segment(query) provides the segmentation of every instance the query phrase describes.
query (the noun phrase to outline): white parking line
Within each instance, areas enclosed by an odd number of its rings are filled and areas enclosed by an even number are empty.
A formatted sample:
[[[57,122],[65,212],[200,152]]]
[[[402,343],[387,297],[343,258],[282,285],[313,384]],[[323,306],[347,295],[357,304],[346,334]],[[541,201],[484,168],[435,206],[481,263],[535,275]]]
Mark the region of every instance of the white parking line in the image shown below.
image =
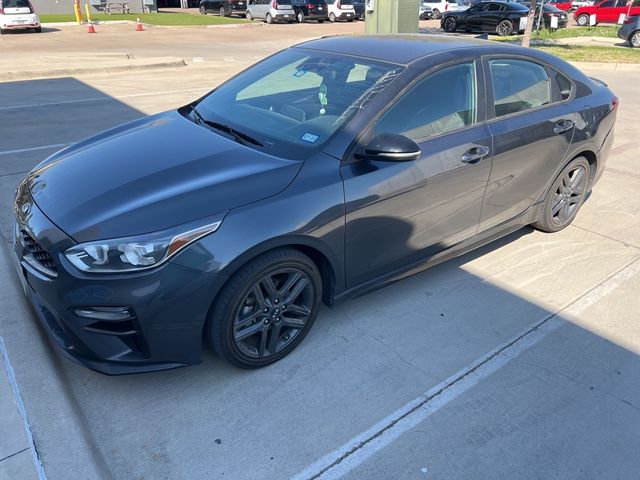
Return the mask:
[[[33,460],[40,480],[46,480],[46,476],[41,462],[36,450],[30,426],[26,415],[26,411],[19,390],[15,377],[14,371],[10,362],[4,343],[3,339],[0,335],[0,357],[3,361],[9,382],[14,396],[14,400],[18,408],[19,413],[23,420],[24,426],[30,446]]]
[[[640,261],[636,259],[557,312],[549,315],[534,324],[524,332],[479,358],[427,392],[422,396],[408,403],[372,427],[323,457],[294,476],[292,480],[320,479],[324,480],[341,478],[408,431],[425,420],[431,415],[507,364],[519,355],[536,344],[552,332],[566,323],[558,314],[578,315],[603,297],[609,294],[633,276],[640,273]]]
[[[48,149],[57,148],[61,148],[70,144],[68,143],[64,144],[53,144],[40,146],[21,149],[12,150],[0,151],[0,156],[2,155],[15,154],[33,151]]]
[[[25,104],[1,107],[0,106],[0,111],[14,110],[38,107],[70,104],[101,101],[110,100],[115,100],[148,96],[163,95],[194,92],[200,91],[204,92],[212,89],[204,86],[199,88],[195,88],[182,90],[162,91],[158,92],[151,92],[113,96],[88,97],[79,99],[55,101],[51,102]]]

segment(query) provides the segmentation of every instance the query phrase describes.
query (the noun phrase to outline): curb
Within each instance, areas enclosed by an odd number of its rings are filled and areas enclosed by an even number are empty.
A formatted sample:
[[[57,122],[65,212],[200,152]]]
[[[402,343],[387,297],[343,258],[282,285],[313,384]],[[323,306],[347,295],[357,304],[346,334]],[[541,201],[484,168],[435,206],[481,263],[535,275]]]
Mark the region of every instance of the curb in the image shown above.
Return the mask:
[[[187,65],[184,59],[176,59],[160,61],[154,63],[132,64],[121,64],[105,66],[96,65],[67,68],[55,68],[39,70],[29,70],[5,72],[0,73],[0,82],[5,81],[12,81],[51,77],[103,73],[110,73],[126,71],[145,70],[168,68],[183,67]]]
[[[0,324],[3,333],[5,354],[11,358],[16,384],[24,405],[25,420],[32,431],[36,457],[41,461],[47,478],[69,478],[72,471],[82,478],[101,479],[113,479],[103,456],[96,446],[76,399],[69,390],[57,356],[51,348],[46,334],[38,324],[16,283],[9,244],[0,236],[0,270],[5,276],[7,286],[1,294],[3,310],[8,316]]]
[[[263,22],[248,22],[244,22],[223,24],[186,25],[164,25],[150,24],[142,22],[141,23],[145,28],[154,29],[193,28],[235,28],[258,27],[266,24]],[[52,27],[70,27],[74,26],[81,27],[87,27],[88,23],[84,21],[80,25],[76,22],[59,22],[43,23],[41,24],[43,28]],[[135,26],[136,22],[132,20],[95,20],[91,23],[95,25],[114,25],[131,24]]]
[[[635,72],[640,72],[640,63],[607,63],[585,62],[567,62],[580,69],[592,69],[608,71]]]

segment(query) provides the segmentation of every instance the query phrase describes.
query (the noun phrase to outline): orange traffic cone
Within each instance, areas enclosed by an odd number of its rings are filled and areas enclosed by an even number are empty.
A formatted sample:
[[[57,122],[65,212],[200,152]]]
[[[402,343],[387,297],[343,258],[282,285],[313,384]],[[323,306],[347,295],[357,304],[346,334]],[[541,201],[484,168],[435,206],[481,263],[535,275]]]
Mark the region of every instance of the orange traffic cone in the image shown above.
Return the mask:
[[[139,17],[137,17],[136,27],[136,31],[144,31],[143,27],[140,21]]]
[[[88,33],[96,33],[96,31],[94,27],[93,23],[90,19],[88,26]]]

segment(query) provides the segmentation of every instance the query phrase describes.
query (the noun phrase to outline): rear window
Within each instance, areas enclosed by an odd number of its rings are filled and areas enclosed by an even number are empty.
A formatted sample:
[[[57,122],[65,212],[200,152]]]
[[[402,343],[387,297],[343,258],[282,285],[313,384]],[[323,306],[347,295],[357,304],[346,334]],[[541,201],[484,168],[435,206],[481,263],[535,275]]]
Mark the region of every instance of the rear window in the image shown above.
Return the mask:
[[[0,5],[4,8],[27,8],[32,9],[28,0],[2,0],[1,2],[0,0]]]
[[[341,0],[341,4],[344,5],[353,5],[353,0]]]
[[[291,5],[291,0],[277,0],[277,3],[283,5]]]

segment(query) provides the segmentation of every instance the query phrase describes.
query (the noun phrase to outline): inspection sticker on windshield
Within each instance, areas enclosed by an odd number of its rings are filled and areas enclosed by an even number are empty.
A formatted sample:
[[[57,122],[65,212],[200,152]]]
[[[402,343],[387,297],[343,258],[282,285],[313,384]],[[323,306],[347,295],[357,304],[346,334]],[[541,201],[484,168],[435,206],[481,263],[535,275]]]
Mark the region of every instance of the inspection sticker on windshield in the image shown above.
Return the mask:
[[[319,137],[320,136],[310,133],[306,133],[300,138],[303,140],[311,143],[315,143]]]

